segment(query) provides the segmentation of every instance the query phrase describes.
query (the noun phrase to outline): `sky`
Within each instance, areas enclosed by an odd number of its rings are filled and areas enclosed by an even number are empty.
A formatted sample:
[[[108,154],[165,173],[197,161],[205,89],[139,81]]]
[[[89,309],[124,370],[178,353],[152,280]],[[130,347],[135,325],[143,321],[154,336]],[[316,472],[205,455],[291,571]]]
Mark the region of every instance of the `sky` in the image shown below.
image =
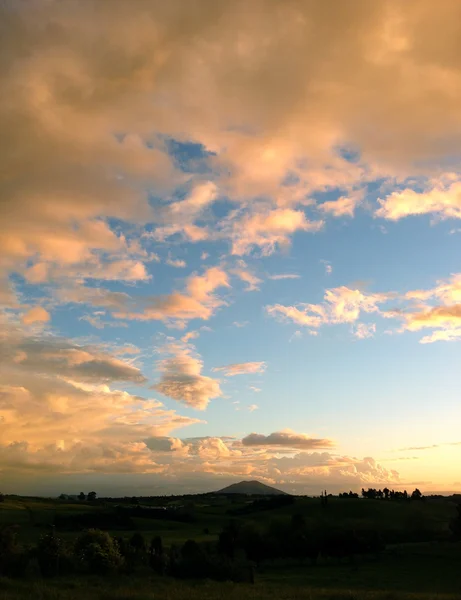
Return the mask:
[[[461,4],[456,0],[349,0],[266,0],[126,1],[7,0],[0,6],[0,125],[2,133],[0,180],[0,490],[7,493],[56,495],[95,489],[101,496],[208,492],[243,479],[255,479],[293,493],[315,494],[373,487],[443,492],[461,492],[461,455],[459,374],[461,355]]]

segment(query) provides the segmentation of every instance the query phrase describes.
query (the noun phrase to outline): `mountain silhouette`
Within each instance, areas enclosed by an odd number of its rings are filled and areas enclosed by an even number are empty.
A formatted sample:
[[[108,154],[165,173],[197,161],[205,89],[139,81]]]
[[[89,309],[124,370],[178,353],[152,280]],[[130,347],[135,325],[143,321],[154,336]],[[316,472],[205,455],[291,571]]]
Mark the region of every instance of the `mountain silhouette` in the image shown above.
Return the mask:
[[[287,493],[262,483],[256,480],[244,481],[230,485],[214,493],[219,494],[231,494],[254,495],[288,495]]]

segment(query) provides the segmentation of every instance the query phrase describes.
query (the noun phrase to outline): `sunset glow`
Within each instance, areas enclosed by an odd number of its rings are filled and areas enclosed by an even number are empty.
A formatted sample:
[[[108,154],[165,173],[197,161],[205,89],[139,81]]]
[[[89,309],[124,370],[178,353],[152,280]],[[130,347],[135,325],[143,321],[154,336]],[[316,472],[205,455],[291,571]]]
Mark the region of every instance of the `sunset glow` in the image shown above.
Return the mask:
[[[254,479],[292,493],[316,494],[373,487],[419,488],[425,492],[461,492],[461,454],[459,374],[461,355],[461,3],[447,0],[318,2],[306,0],[167,0],[32,0],[28,2],[5,0],[0,8],[2,46],[0,112],[2,143],[0,181],[0,492],[24,494],[72,494],[95,488],[99,494],[153,494],[210,491],[243,479]]]

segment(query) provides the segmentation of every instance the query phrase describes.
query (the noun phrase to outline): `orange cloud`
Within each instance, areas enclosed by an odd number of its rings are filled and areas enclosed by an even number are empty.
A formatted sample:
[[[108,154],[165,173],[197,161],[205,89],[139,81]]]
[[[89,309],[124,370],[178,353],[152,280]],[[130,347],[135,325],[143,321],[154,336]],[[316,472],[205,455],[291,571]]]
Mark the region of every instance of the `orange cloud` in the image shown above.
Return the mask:
[[[325,324],[354,323],[360,316],[361,312],[369,313],[380,312],[379,304],[388,300],[391,295],[382,293],[368,294],[357,289],[352,289],[345,286],[326,290],[323,304],[300,304],[296,306],[286,306],[278,304],[267,306],[266,310],[270,315],[308,327],[317,328]]]
[[[259,248],[263,255],[271,254],[277,246],[282,247],[288,246],[290,242],[290,236],[297,231],[318,231],[324,224],[320,221],[314,222],[308,221],[303,211],[282,208],[269,211],[247,215],[236,221],[231,234],[232,240],[232,253],[236,255],[248,254],[254,248]]]
[[[396,192],[392,193],[384,199],[379,199],[380,208],[376,212],[376,216],[395,221],[408,216],[413,215],[435,214],[443,218],[461,218],[461,182],[457,180],[458,176],[454,174],[447,174],[439,180],[432,180],[427,191],[419,192],[409,188]]]
[[[353,217],[356,207],[362,202],[364,195],[362,191],[349,194],[348,196],[341,196],[338,200],[324,202],[318,205],[318,209],[323,212],[330,214],[335,217],[339,217],[346,216]]]
[[[219,287],[229,287],[228,276],[223,270],[217,267],[211,267],[202,275],[193,275],[188,278],[185,292],[174,292],[168,295],[158,297],[146,302],[142,298],[139,304],[147,304],[140,313],[130,309],[130,300],[126,305],[126,309],[114,312],[115,318],[145,320],[160,320],[174,323],[181,326],[187,321],[193,319],[199,319],[208,320],[219,307],[223,306],[225,302],[213,293]],[[134,309],[137,306],[134,301]]]
[[[236,363],[225,366],[212,368],[214,372],[221,371],[227,376],[233,376],[243,374],[248,374],[263,373],[266,369],[266,362],[246,362],[244,363]]]
[[[223,395],[218,380],[202,375],[203,363],[199,357],[192,355],[191,350],[185,346],[172,344],[165,350],[172,355],[160,361],[158,365],[161,375],[159,382],[152,387],[162,394],[199,410],[205,410],[210,400]]]
[[[36,306],[27,311],[23,316],[22,320],[25,325],[29,325],[35,323],[43,323],[47,322],[51,319],[49,312],[42,307]]]

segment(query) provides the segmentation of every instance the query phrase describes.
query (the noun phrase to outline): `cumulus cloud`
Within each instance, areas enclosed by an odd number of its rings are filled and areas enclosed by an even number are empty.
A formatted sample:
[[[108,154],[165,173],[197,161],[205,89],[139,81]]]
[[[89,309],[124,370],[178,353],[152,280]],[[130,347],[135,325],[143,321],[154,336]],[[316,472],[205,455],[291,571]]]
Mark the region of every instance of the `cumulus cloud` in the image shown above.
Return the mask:
[[[225,376],[232,376],[244,374],[250,374],[263,373],[266,369],[266,363],[262,361],[260,362],[254,362],[236,363],[225,366],[218,367],[214,367],[212,370],[216,372],[221,371],[223,372]]]
[[[336,200],[332,201],[326,201],[318,205],[318,209],[323,212],[331,215],[334,217],[342,217],[344,216],[353,217],[357,206],[363,201],[364,195],[363,191],[359,191],[348,194],[348,196],[342,196]]]
[[[22,320],[25,325],[29,325],[35,323],[47,323],[50,319],[50,315],[48,311],[42,307],[37,306],[30,309],[23,315]]]
[[[325,324],[352,323],[358,320],[362,312],[369,313],[380,312],[379,305],[389,299],[390,295],[381,293],[369,294],[358,289],[352,289],[345,286],[326,290],[323,304],[305,304],[301,303],[295,306],[286,306],[278,304],[267,306],[266,310],[268,314],[282,320],[313,328],[317,328]]]
[[[410,188],[399,191],[393,192],[385,198],[378,200],[380,207],[376,212],[376,216],[395,221],[411,215],[417,215],[432,214],[437,215],[442,218],[461,218],[461,182],[456,174],[446,174],[438,180],[430,180],[427,186],[427,189],[421,192]]]
[[[279,208],[269,211],[247,215],[235,222],[232,229],[232,253],[236,255],[244,255],[250,253],[253,248],[259,249],[263,255],[271,254],[278,247],[288,247],[290,243],[290,236],[297,231],[318,231],[324,224],[320,221],[309,221],[303,211],[286,208]]]
[[[199,410],[205,410],[210,400],[223,396],[218,380],[202,375],[203,362],[199,356],[193,354],[191,349],[184,345],[172,344],[164,350],[171,355],[161,360],[157,365],[161,375],[159,382],[153,386],[157,391],[166,396]]]
[[[220,306],[225,305],[225,301],[219,298],[214,292],[218,288],[229,287],[228,277],[224,270],[217,267],[211,267],[202,275],[191,275],[187,280],[185,292],[174,292],[170,294],[149,299],[144,298],[130,299],[125,304],[125,309],[113,313],[116,318],[135,320],[158,320],[173,323],[182,327],[188,321],[194,319],[208,320]],[[138,305],[142,310],[137,311]]]
[[[299,434],[289,430],[284,430],[267,435],[255,433],[251,433],[242,439],[242,445],[247,446],[276,447],[289,448],[303,448],[307,449],[324,448],[328,448],[335,445],[331,440],[326,439],[312,438],[305,434]]]
[[[172,202],[166,206],[160,208],[158,218],[162,224],[155,229],[153,236],[157,241],[163,241],[179,233],[187,240],[192,242],[203,241],[209,237],[213,237],[210,230],[205,227],[196,225],[196,220],[203,216],[204,211],[211,206],[216,199],[218,194],[218,187],[212,182],[203,182],[195,185],[185,199]],[[181,266],[170,263],[171,266]]]
[[[227,241],[234,255],[267,254],[288,247],[294,235],[317,231],[323,224],[310,218],[319,211],[313,199],[318,192],[333,192],[340,200],[320,205],[324,217],[354,213],[353,193],[371,181],[404,181],[404,190],[382,199],[376,216],[392,219],[428,211],[440,217],[459,217],[459,174],[439,175],[441,158],[450,157],[456,165],[461,139],[460,93],[461,63],[457,46],[460,9],[458,3],[383,1],[344,4],[340,8],[303,0],[217,3],[212,0],[131,3],[118,0],[97,3],[37,0],[26,7],[21,3],[3,3],[0,9],[4,31],[2,46],[0,117],[3,142],[0,206],[0,301],[14,314],[22,315],[33,303],[23,305],[14,283],[23,278],[29,285],[54,287],[52,301],[101,307],[117,317],[184,325],[193,318],[209,320],[225,302],[216,291],[229,286],[226,273],[218,267],[188,278],[185,289],[151,297],[133,296],[112,287],[115,282],[133,285],[151,280],[148,263],[159,258],[145,250],[152,244],[173,243],[174,234],[186,242]],[[14,431],[19,443],[4,450],[5,461],[13,464],[29,456],[29,467],[39,469],[52,456],[70,470],[78,464],[96,464],[98,469],[158,469],[147,447],[134,438],[115,439],[121,430],[152,435],[144,421],[153,416],[133,408],[138,401],[119,392],[87,386],[112,385],[115,380],[141,385],[145,378],[138,368],[96,346],[54,339],[52,335],[31,339],[9,332],[0,352],[9,379],[1,379],[12,405],[40,407],[22,423],[31,440],[22,440],[20,427]],[[270,314],[316,328],[325,323],[355,323],[362,313],[379,313],[382,299],[356,290],[337,288],[320,304],[267,307]],[[402,320],[404,329],[430,331],[423,340],[458,338],[455,289],[452,297],[434,294],[392,317]],[[61,430],[56,427],[56,440],[36,448],[30,423],[41,433],[55,432],[49,420],[33,422],[51,396],[54,416],[75,402],[81,412]],[[196,173],[185,168],[169,149],[171,139],[201,148],[207,157]],[[196,357],[189,353],[178,372],[200,380],[205,391],[189,396],[200,405],[220,389],[202,376]],[[111,406],[96,423],[112,441],[110,446],[100,442],[95,429],[90,440],[76,423],[92,423],[91,407]],[[214,464],[210,457],[209,473],[262,473],[253,465]],[[379,477],[379,467],[367,460],[351,477]],[[165,429],[188,421],[169,415]],[[179,368],[165,365],[166,375]],[[250,288],[259,285],[244,275]],[[2,417],[12,419],[10,407]],[[109,428],[110,414],[117,416]]]
[[[410,291],[404,294],[402,300],[407,305],[402,309],[388,311],[388,316],[402,320],[402,331],[421,331],[427,329],[435,330],[420,339],[420,343],[426,344],[438,341],[457,341],[461,336],[461,274],[454,274],[447,280],[439,281],[435,287],[425,290],[419,289]]]
[[[305,204],[312,190],[344,189],[346,200],[357,185],[383,174],[400,175],[403,169],[429,172],[442,155],[456,156],[461,129],[457,103],[461,66],[452,51],[460,9],[455,2],[434,9],[432,3],[375,2],[366,6],[347,6],[339,13],[297,0],[267,10],[267,1],[250,7],[242,0],[210,9],[210,0],[202,0],[192,9],[175,2],[169,11],[155,3],[130,10],[118,0],[94,9],[84,4],[36,2],[30,11],[20,5],[4,7],[2,17],[8,34],[3,41],[3,52],[12,68],[3,69],[1,115],[7,151],[2,160],[8,178],[4,196],[0,242],[3,270],[21,270],[32,255],[43,262],[74,263],[111,251],[120,243],[107,221],[112,217],[139,223],[160,221],[160,228],[179,223],[188,240],[206,239],[212,229],[195,223],[195,218],[215,202],[219,188],[243,205],[249,197],[268,197],[278,208],[264,213],[242,211],[241,225],[229,229],[234,254],[244,254],[256,247],[266,254],[279,245],[286,246],[295,231],[318,229],[319,225],[308,221],[303,212],[288,205]],[[200,144],[212,155],[217,179],[189,182],[171,158],[166,141],[171,137]],[[173,188],[190,183],[187,197],[152,209],[148,196],[151,188],[171,194]],[[441,214],[457,213],[456,199],[447,202],[434,197],[422,202]],[[383,216],[399,215],[407,199],[395,197],[385,206]],[[324,212],[336,214],[353,211],[346,201],[324,204]],[[355,159],[337,150],[352,142],[358,150]],[[458,184],[455,180],[446,191],[455,198]],[[175,16],[181,13],[189,26],[186,30]]]
[[[185,261],[181,259],[174,259],[170,257],[166,259],[166,264],[175,268],[185,268],[187,265]]]
[[[376,331],[376,324],[372,323],[368,324],[364,323],[360,323],[356,325],[353,331],[354,336],[359,339],[365,339],[373,337]]]
[[[77,346],[74,342],[45,335],[30,337],[14,326],[4,323],[0,337],[0,358],[2,366],[0,378],[0,469],[6,479],[12,474],[30,473],[125,472],[152,472],[158,469],[143,440],[148,437],[166,435],[172,430],[198,422],[166,408],[157,400],[144,398],[111,387],[117,382],[144,384],[146,379],[139,368],[108,353],[105,349],[94,346]]]
[[[18,330],[10,329],[0,337],[0,356],[3,368],[10,378],[19,381],[29,373],[44,374],[52,374],[59,377],[97,383],[123,381],[141,384],[146,382],[146,378],[138,368],[94,346],[76,344],[67,340],[48,337],[25,337]]]

